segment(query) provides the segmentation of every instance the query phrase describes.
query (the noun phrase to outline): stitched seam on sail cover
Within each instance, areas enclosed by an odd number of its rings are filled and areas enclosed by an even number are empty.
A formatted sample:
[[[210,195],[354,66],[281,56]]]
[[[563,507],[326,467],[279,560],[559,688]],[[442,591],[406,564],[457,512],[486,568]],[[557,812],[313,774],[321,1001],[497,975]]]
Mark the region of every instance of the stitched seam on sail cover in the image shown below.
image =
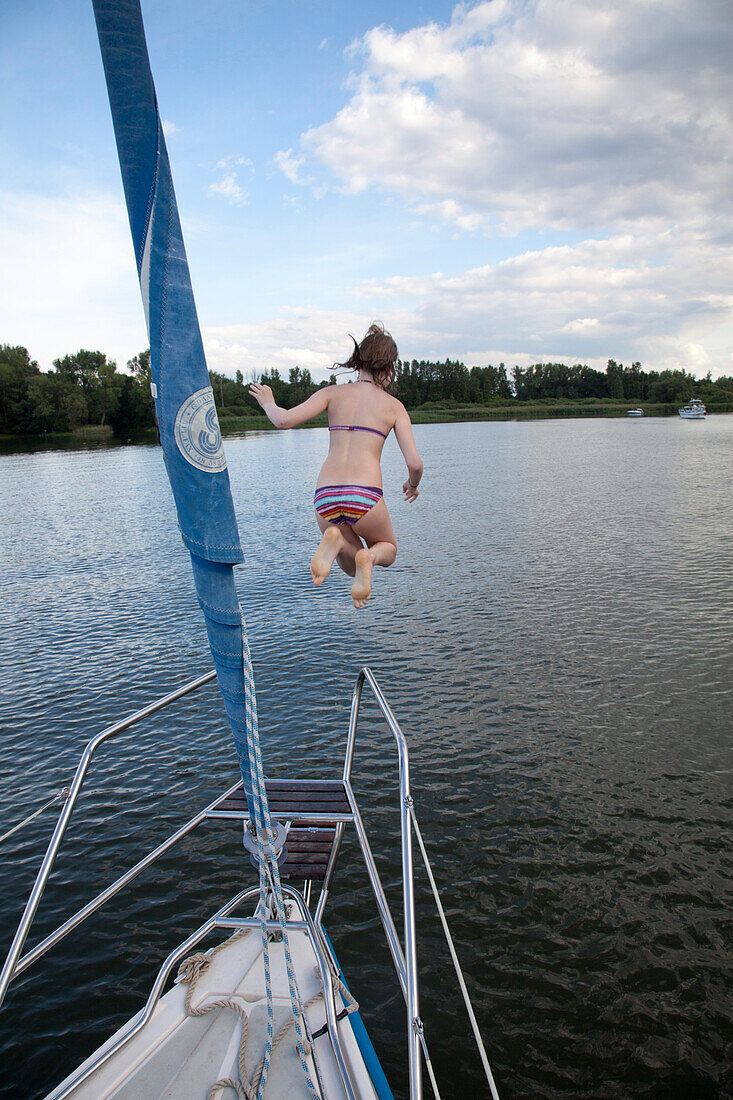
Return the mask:
[[[179,528],[182,538],[195,544],[205,548],[218,549],[224,549],[241,550],[241,544],[216,544],[209,542],[203,542],[185,533],[179,524]],[[218,609],[222,611],[226,609]]]
[[[155,166],[149,196],[143,234],[139,246],[139,254],[137,258],[138,265],[138,269],[140,269],[150,226],[152,209],[157,188],[158,168],[158,161],[160,146],[160,121],[157,109],[157,101],[156,103],[156,145]]]

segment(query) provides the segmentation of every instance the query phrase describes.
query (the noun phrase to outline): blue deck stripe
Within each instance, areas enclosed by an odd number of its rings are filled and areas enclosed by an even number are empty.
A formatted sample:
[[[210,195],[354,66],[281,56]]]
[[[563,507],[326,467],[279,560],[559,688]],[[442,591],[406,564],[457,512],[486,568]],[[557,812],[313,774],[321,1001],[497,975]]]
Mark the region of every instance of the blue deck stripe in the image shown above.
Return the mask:
[[[357,1011],[347,1017],[366,1067],[379,1100],[394,1100],[394,1097],[366,1028],[359,1012]],[[348,990],[349,988],[327,932],[323,929],[324,934],[338,966],[340,978]]]

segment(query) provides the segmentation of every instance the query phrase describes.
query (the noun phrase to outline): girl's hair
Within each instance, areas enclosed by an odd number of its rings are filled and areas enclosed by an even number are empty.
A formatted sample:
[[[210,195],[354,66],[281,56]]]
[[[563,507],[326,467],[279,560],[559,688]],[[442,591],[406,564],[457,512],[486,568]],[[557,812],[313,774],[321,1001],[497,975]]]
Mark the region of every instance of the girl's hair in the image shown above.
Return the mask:
[[[396,344],[391,335],[384,328],[382,324],[376,322],[371,324],[362,341],[358,344],[353,336],[354,350],[346,362],[333,364],[347,370],[358,371],[363,368],[369,370],[375,383],[384,389],[389,388],[394,379],[398,352]]]

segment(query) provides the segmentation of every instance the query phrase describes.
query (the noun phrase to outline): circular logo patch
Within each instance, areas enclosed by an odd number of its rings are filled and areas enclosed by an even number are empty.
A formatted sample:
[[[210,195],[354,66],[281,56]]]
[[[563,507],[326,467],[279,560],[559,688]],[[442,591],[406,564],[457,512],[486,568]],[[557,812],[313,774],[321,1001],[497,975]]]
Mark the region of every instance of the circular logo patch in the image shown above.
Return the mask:
[[[208,386],[190,395],[180,408],[176,417],[174,429],[175,438],[179,449],[188,462],[198,469],[208,472],[219,472],[226,468],[226,460],[222,444],[212,388]]]

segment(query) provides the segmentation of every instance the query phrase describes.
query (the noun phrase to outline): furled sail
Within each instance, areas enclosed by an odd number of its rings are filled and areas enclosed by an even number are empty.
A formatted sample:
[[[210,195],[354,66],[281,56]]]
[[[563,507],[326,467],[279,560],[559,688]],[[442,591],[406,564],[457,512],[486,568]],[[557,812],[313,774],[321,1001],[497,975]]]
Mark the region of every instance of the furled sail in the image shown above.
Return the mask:
[[[177,509],[178,521],[184,544],[190,552],[196,590],[204,616],[218,680],[235,741],[249,807],[252,814],[252,789],[247,744],[247,690],[243,660],[250,661],[232,567],[243,559],[221,435],[201,337],[165,141],[149,61],[139,0],[92,0],[95,13],[149,337],[153,395],[164,458]]]

